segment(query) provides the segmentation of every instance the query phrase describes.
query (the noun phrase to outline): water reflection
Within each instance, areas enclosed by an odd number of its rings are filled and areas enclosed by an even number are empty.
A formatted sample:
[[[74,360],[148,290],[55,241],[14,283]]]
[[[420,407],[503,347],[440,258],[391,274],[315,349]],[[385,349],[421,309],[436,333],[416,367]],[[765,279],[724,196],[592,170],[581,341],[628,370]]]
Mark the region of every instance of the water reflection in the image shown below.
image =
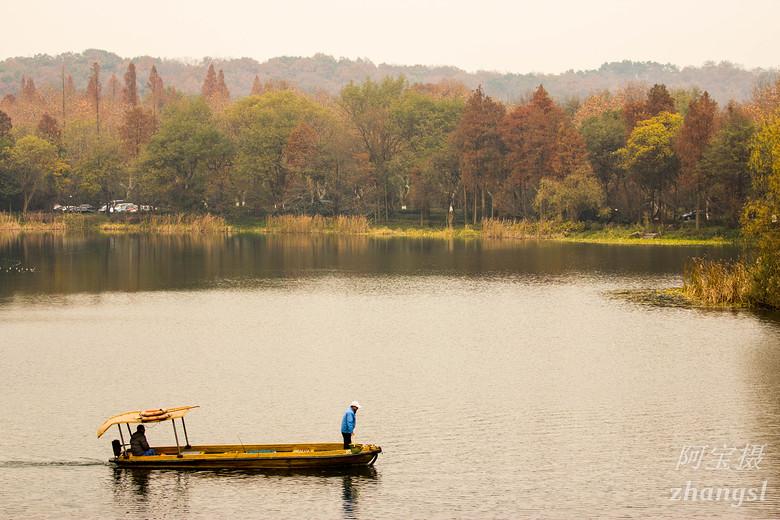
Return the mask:
[[[359,517],[359,497],[362,490],[369,486],[375,486],[379,481],[378,471],[372,466],[303,470],[270,469],[240,470],[162,470],[115,468],[112,477],[113,495],[117,510],[131,511],[136,515],[146,517],[185,516],[196,508],[197,500],[191,490],[210,488],[220,500],[230,501],[245,493],[253,496],[262,495],[272,496],[295,489],[306,489],[308,495],[327,495],[327,490],[335,484],[340,485],[341,518],[354,519]],[[208,507],[212,508],[216,505],[209,502]],[[320,513],[328,508],[321,507]]]
[[[353,276],[401,275],[416,276],[434,275],[475,277],[516,275],[539,277],[543,280],[560,277],[604,275],[672,273],[679,277],[684,261],[692,256],[707,256],[711,258],[733,258],[739,251],[729,247],[697,247],[629,246],[526,240],[449,240],[414,238],[388,238],[318,235],[98,235],[2,233],[0,237],[0,258],[34,270],[34,274],[0,274],[0,295],[27,294],[56,294],[177,290],[196,290],[212,288],[251,288],[270,280],[328,275],[337,272]]]
[[[130,510],[147,518],[165,516],[174,513],[178,516],[186,515],[190,509],[189,498],[189,478],[186,472],[166,472],[158,470],[142,469],[126,469],[114,468],[113,473],[113,493],[115,504],[121,509]]]

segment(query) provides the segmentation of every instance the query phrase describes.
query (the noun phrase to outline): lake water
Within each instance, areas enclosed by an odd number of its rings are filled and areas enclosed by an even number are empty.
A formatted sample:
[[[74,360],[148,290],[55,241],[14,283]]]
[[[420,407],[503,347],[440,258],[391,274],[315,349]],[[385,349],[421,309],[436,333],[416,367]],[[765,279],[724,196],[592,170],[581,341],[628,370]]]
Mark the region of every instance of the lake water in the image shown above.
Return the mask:
[[[647,305],[616,296],[614,291],[680,287],[683,263],[690,257],[733,258],[734,248],[602,245],[528,241],[433,240],[240,235],[221,237],[78,236],[37,234],[0,236],[0,270],[0,518],[471,518],[678,517],[768,518],[780,513],[780,320],[776,314]],[[200,404],[186,419],[191,443],[340,442],[340,416],[352,400],[361,401],[354,441],[381,445],[384,451],[373,468],[319,472],[117,470],[107,463],[116,429],[97,440],[96,429],[110,416],[132,410]],[[173,444],[169,422],[147,428],[150,444]]]

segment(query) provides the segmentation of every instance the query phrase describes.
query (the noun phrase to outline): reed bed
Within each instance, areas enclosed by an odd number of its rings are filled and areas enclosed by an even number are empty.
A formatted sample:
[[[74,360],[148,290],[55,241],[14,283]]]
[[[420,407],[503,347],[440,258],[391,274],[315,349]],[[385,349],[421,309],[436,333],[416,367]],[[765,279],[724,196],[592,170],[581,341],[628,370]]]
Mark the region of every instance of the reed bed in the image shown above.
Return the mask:
[[[329,232],[341,234],[365,234],[369,232],[369,223],[367,218],[363,216],[348,216],[324,217],[319,215],[309,216],[301,215],[297,216],[291,215],[281,215],[277,216],[268,216],[266,228],[268,232],[289,233],[329,233]]]
[[[223,217],[212,215],[188,215],[178,214],[176,215],[145,215],[138,219],[130,219],[106,222],[100,226],[101,231],[114,232],[135,231],[161,233],[191,233],[202,234],[231,232],[231,228]]]
[[[92,215],[68,214],[58,215],[40,212],[23,215],[15,215],[2,212],[0,215],[0,230],[9,231],[81,231],[94,228],[99,217]]]
[[[536,222],[532,222],[525,220],[512,220],[494,219],[491,218],[482,220],[481,225],[482,237],[499,238],[539,239],[543,238],[548,239],[564,238],[577,228],[577,224],[562,222],[544,221]]]
[[[744,262],[719,262],[702,259],[693,259],[685,265],[683,274],[684,280],[682,291],[688,296],[702,302],[717,305],[749,305],[753,281],[753,277],[749,269]]]

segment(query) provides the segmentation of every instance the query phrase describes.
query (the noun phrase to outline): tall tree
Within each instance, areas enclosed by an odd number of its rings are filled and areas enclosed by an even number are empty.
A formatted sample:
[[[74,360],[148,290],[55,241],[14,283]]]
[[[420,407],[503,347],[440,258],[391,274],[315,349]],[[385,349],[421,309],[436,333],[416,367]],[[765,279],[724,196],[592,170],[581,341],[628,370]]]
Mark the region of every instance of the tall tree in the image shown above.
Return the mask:
[[[95,114],[96,134],[100,135],[100,102],[102,86],[100,82],[100,65],[96,62],[94,62],[91,68],[92,74],[89,78],[88,84],[86,92],[86,97],[89,102],[93,104]]]
[[[208,68],[203,84],[202,83],[201,93],[205,98],[209,99],[213,97],[217,91],[218,87],[216,71],[215,71],[213,63],[211,63]]]
[[[708,181],[705,170],[698,168],[706,147],[715,133],[716,129],[717,103],[710,98],[706,90],[701,97],[690,102],[687,113],[675,141],[675,148],[681,162],[682,175],[681,183],[695,192],[696,230],[700,228],[700,203],[701,193]]]
[[[37,135],[43,139],[58,147],[62,145],[62,133],[55,118],[46,113],[44,113],[38,123],[36,130]]]
[[[649,90],[647,100],[645,106],[645,111],[648,117],[653,117],[658,115],[663,112],[677,113],[674,100],[664,84],[654,84],[652,88]]]
[[[164,86],[163,81],[157,70],[155,65],[152,65],[149,77],[146,85],[150,92],[149,100],[152,111],[152,115],[155,121],[155,126],[165,98]]]
[[[259,95],[263,90],[263,85],[259,78],[259,76],[255,75],[255,76],[251,90],[250,95]]]
[[[552,101],[544,88],[540,85],[527,105],[518,106],[506,117],[501,126],[501,135],[506,148],[506,163],[510,176],[506,191],[509,196],[514,193],[515,187],[519,187],[523,214],[526,218],[528,214],[528,192],[536,191],[542,178],[550,177],[560,180],[585,167],[587,154],[585,142],[573,126],[571,120],[564,110]]]
[[[725,109],[718,130],[706,148],[699,166],[713,182],[712,188],[716,199],[724,201],[725,208],[722,208],[734,225],[738,223],[741,210],[746,200],[751,180],[749,162],[751,154],[751,142],[755,129],[755,125],[746,108],[730,102]]]
[[[467,190],[472,190],[474,201],[473,224],[477,223],[477,196],[482,191],[483,209],[484,217],[484,193],[488,186],[499,177],[501,167],[502,143],[499,126],[506,112],[503,105],[485,94],[480,85],[474,92],[468,101],[462,118],[454,132],[454,137],[459,156],[464,192],[464,208],[468,206]]]
[[[128,66],[124,76],[124,86],[122,92],[122,98],[124,103],[133,107],[138,104],[138,93],[136,73],[136,68],[133,62],[131,61]]]
[[[587,146],[589,163],[606,194],[607,200],[611,207],[616,207],[617,194],[621,189],[621,182],[623,178],[623,173],[618,152],[626,144],[626,128],[625,123],[619,110],[607,110],[598,115],[591,116],[583,122],[579,130]]]
[[[402,76],[396,79],[387,76],[379,84],[367,79],[361,86],[351,82],[340,91],[340,106],[344,111],[350,124],[361,142],[363,150],[367,154],[375,173],[379,188],[382,194],[385,220],[389,219],[390,193],[390,174],[389,163],[401,150],[404,143],[404,138],[393,123],[393,114],[401,100],[406,87],[406,79]],[[381,215],[377,210],[377,218]]]

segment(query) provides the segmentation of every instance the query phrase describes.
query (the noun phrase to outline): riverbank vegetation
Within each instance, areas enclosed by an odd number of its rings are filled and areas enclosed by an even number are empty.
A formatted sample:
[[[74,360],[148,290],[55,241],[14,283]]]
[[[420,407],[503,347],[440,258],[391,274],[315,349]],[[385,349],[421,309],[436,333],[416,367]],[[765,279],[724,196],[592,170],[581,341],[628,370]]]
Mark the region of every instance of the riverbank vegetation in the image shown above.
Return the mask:
[[[199,96],[182,95],[152,68],[142,97],[134,63],[129,64],[122,80],[101,76],[101,64],[94,62],[86,90],[79,93],[63,73],[60,88],[36,88],[33,78],[23,78],[18,94],[0,100],[0,208],[21,213],[21,221],[6,220],[4,226],[94,228],[107,232],[143,231],[226,232],[237,229],[280,232],[515,238],[556,238],[617,241],[626,240],[732,240],[739,228],[753,249],[744,261],[752,277],[759,277],[765,294],[749,301],[775,306],[777,288],[780,131],[777,113],[780,103],[780,81],[758,83],[751,103],[719,105],[699,88],[670,90],[664,85],[627,84],[616,92],[597,92],[584,99],[553,100],[541,84],[534,92],[519,93],[515,104],[506,104],[454,81],[410,85],[403,76],[347,84],[337,95],[307,95],[286,80],[255,82],[251,95],[233,99],[222,72],[209,67]],[[135,202],[144,214],[52,219],[49,215],[56,204],[70,211],[105,205],[110,213],[119,199]],[[718,281],[716,269],[703,265],[695,279]]]

